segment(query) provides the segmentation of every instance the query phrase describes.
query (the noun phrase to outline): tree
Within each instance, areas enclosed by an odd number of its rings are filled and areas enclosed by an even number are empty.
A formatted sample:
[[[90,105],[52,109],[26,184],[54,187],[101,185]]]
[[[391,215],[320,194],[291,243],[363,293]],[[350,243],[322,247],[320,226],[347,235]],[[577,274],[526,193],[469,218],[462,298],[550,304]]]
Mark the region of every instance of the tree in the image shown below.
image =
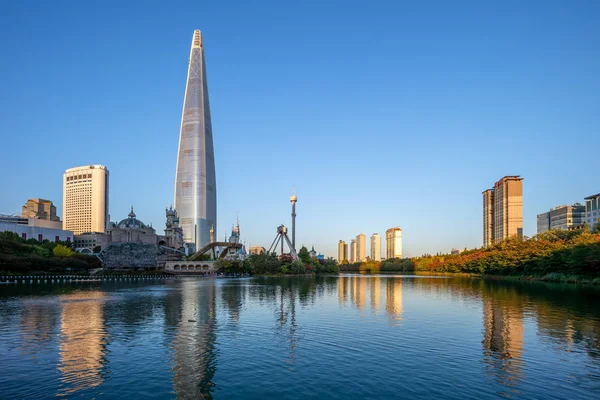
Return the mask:
[[[311,258],[309,252],[305,246],[302,246],[298,253],[298,256],[303,263],[306,264],[312,263],[311,262]]]
[[[73,250],[63,245],[59,244],[58,245],[54,247],[53,252],[54,256],[59,257],[70,257],[74,254]]]
[[[101,250],[101,246],[95,246],[93,249],[93,253],[99,253]]]
[[[596,223],[596,224],[593,229],[592,232],[593,233],[600,234],[600,218]]]

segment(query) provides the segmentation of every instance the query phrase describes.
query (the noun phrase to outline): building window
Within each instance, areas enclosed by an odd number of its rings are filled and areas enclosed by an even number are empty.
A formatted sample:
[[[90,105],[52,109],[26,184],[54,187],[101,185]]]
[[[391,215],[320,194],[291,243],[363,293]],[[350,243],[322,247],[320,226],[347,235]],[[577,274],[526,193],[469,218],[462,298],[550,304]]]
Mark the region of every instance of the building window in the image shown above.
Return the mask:
[[[41,242],[42,242],[43,238],[43,235],[42,234],[38,234],[38,241]]]
[[[60,240],[59,236],[55,236],[55,242],[59,242]]]
[[[27,234],[26,233],[22,233],[22,239],[26,240],[27,238]]]

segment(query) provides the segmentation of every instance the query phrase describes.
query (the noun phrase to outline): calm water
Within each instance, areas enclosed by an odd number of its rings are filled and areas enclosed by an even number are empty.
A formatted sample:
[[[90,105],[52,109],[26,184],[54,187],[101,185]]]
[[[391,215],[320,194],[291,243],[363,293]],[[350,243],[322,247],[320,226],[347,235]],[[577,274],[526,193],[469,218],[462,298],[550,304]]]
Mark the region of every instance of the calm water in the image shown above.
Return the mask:
[[[368,398],[539,398],[600,398],[600,290],[578,286],[447,278],[368,276],[313,278],[190,279],[132,283],[0,285],[0,398],[50,398],[58,396],[85,398],[253,398],[363,399]]]

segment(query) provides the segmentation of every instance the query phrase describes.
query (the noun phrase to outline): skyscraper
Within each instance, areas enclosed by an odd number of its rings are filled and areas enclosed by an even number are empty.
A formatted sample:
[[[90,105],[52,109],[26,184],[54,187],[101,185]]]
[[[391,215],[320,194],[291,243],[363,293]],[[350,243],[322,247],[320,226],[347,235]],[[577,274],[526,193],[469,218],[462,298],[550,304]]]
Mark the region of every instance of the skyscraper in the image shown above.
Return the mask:
[[[494,189],[487,189],[482,193],[483,197],[483,243],[484,247],[489,247],[493,242],[493,216],[494,194]]]
[[[522,210],[523,203],[522,194],[522,180],[524,179],[519,176],[505,176],[494,184],[494,188],[483,191],[483,243],[486,247],[492,244],[498,243],[507,238],[513,236],[523,237],[523,223]]]
[[[356,240],[354,239],[352,239],[350,249],[350,258],[349,262],[352,263],[357,262],[357,247]]]
[[[362,233],[358,235],[357,234],[356,241],[356,261],[360,261],[361,262],[366,261],[366,236]]]
[[[402,230],[399,226],[394,228],[391,228],[386,231],[386,258],[402,258]]]
[[[347,244],[342,240],[340,240],[338,244],[338,262],[341,263],[346,260],[347,260]]]
[[[180,219],[180,225],[183,229],[184,241],[188,243],[194,243],[197,250],[210,242],[210,230],[214,227],[216,238],[217,220],[216,183],[212,131],[203,44],[202,36],[200,30],[195,30],[193,35],[181,123],[175,183],[175,207]]]
[[[375,233],[371,236],[370,243],[370,256],[371,260],[376,261],[380,261],[381,259],[381,239],[380,235],[377,234],[379,233]]]
[[[108,222],[109,208],[109,172],[105,166],[101,165],[90,165],[68,169],[63,176],[63,229],[71,231],[76,235],[86,232],[104,232]]]

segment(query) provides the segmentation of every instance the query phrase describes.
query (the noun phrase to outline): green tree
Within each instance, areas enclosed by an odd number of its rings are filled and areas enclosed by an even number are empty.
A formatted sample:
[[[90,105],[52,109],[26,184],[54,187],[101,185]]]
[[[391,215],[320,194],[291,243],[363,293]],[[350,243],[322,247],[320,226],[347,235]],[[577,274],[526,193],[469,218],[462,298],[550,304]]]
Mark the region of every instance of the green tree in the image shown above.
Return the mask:
[[[312,262],[309,252],[305,246],[302,246],[298,253],[298,256],[300,259],[304,264],[308,264]]]
[[[101,250],[101,246],[96,246],[93,248],[93,252],[95,253],[99,253]]]
[[[59,257],[70,257],[74,255],[74,253],[72,249],[61,244],[59,244],[54,247],[53,252],[54,256]]]

